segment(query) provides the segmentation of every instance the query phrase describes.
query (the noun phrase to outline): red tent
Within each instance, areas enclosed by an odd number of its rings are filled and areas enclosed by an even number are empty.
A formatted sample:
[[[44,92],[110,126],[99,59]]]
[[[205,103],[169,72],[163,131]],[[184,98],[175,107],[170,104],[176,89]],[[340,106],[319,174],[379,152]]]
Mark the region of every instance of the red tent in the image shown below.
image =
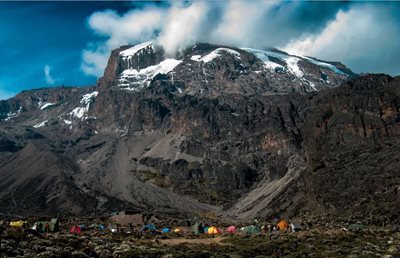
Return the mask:
[[[232,225],[230,226],[226,229],[226,232],[231,233],[229,234],[233,234],[236,233],[237,229],[235,226]]]
[[[71,227],[70,232],[72,234],[80,234],[81,232],[81,231],[80,227],[75,225],[76,226]]]

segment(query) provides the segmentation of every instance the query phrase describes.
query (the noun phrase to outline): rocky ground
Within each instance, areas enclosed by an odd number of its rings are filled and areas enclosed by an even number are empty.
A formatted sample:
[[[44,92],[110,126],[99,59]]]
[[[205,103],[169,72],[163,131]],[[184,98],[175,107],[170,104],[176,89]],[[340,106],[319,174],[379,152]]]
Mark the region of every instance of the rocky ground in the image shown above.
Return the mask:
[[[8,229],[1,236],[1,257],[400,257],[400,233],[393,230],[393,226],[380,226],[368,225],[365,229],[353,231],[346,229],[353,222],[364,224],[364,221],[356,221],[351,218],[339,220],[334,222],[315,217],[303,221],[304,230],[297,232],[277,232],[248,235],[238,233],[234,235],[221,234],[216,236],[194,235],[187,232],[158,235],[136,231],[130,234],[111,233],[107,231],[87,230],[78,235],[69,234],[68,228],[73,220],[61,224],[59,233],[38,234],[32,231],[25,233],[21,231]]]

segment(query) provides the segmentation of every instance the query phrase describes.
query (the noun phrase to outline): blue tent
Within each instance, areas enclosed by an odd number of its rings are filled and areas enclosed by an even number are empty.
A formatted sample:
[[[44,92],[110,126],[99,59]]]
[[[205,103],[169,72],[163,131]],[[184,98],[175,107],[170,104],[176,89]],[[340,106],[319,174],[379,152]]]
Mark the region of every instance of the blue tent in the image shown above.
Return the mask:
[[[149,230],[147,231],[153,231],[157,228],[152,224],[147,224],[149,225],[144,226],[143,230],[145,231]]]
[[[205,226],[207,227],[204,227],[203,232],[205,234],[209,233],[208,232],[209,226]]]
[[[99,224],[99,229],[102,230],[106,229],[106,226],[102,224],[100,226]]]
[[[163,228],[162,231],[162,233],[169,233],[170,231],[170,229],[168,228]]]

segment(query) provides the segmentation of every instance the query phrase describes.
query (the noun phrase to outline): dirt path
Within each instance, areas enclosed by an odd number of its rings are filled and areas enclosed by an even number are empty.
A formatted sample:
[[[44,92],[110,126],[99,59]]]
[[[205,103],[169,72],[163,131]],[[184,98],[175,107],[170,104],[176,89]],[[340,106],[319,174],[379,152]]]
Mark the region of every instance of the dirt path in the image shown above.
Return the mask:
[[[224,243],[220,241],[227,239],[226,237],[215,237],[217,238],[213,238],[193,239],[180,238],[176,239],[168,239],[160,240],[162,244],[172,245],[176,245],[184,243],[191,244],[214,244],[225,245],[229,245],[228,243]]]

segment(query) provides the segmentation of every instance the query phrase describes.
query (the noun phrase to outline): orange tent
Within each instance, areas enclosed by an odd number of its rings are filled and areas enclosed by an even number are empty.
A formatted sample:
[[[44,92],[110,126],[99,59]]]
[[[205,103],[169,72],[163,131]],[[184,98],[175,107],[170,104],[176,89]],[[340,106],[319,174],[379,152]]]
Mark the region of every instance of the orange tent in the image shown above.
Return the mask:
[[[280,220],[278,224],[277,223],[277,228],[282,231],[284,231],[288,229],[289,227],[289,223],[285,220]]]
[[[180,228],[176,228],[172,231],[175,233],[181,233],[183,230]]]

